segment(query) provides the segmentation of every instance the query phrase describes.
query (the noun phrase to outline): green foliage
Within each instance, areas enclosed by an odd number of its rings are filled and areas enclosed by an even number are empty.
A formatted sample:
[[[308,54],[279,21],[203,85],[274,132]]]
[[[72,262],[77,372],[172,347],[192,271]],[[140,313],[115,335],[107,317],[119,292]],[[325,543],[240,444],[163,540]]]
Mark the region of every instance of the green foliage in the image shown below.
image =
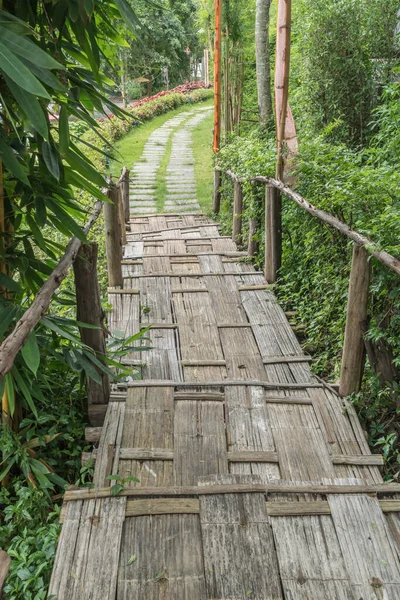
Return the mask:
[[[363,143],[369,133],[368,128],[372,109],[376,106],[382,86],[388,83],[398,48],[395,32],[400,4],[399,0],[322,0],[313,2],[302,0],[294,6],[292,89],[294,93],[294,105],[297,124],[314,132],[340,118],[340,126],[335,131],[336,139],[354,144]]]
[[[47,596],[47,583],[50,577],[53,561],[55,555],[60,526],[58,522],[59,508],[52,505],[42,491],[30,488],[17,484],[15,488],[15,496],[4,489],[0,492],[0,504],[3,513],[4,525],[0,530],[0,547],[5,548],[12,559],[9,576],[4,589],[5,597],[9,600],[44,600]]]

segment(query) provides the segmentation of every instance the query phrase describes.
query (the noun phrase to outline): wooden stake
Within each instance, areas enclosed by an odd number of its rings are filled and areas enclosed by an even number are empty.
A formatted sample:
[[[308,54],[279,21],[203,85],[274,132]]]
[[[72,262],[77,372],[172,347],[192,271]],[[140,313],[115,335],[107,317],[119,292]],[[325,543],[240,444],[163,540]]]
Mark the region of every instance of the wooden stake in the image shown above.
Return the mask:
[[[221,192],[222,176],[222,172],[218,169],[214,169],[214,180],[213,203],[213,212],[217,214],[218,214],[220,210],[221,196]]]
[[[130,219],[130,202],[129,198],[130,192],[130,181],[129,179],[130,171],[124,167],[122,174],[121,186],[123,203],[124,215],[124,219],[125,223],[129,223]]]
[[[269,185],[266,186],[265,207],[265,267],[264,271],[265,279],[270,283],[275,283],[277,279],[277,274],[281,264],[282,243],[281,234],[281,196],[279,190]]]
[[[123,286],[122,265],[121,267],[122,249],[121,232],[118,215],[119,213],[118,190],[112,183],[108,193],[111,202],[104,204],[104,219],[106,242],[106,249],[108,273],[108,278],[109,286],[114,288]]]
[[[213,149],[214,153],[218,152],[220,148],[221,116],[221,49],[222,27],[222,0],[215,0],[215,41],[214,64],[214,134]]]
[[[233,240],[236,244],[240,245],[242,242],[242,221],[243,199],[242,185],[239,181],[235,180],[234,183],[234,195],[233,218]]]
[[[119,224],[121,235],[121,242],[122,246],[126,245],[127,241],[126,227],[125,222],[125,210],[123,192],[122,185],[117,187],[118,201],[118,209],[119,207],[118,216]],[[121,258],[122,260],[122,253]]]
[[[105,315],[102,309],[100,298],[100,292],[97,275],[97,267],[98,247],[96,242],[81,246],[73,266],[74,270],[77,305],[77,318],[80,322],[95,326],[97,329],[79,327],[82,342],[91,348],[98,354],[104,356],[106,352],[105,335],[103,324]],[[105,404],[109,402],[110,388],[109,377],[99,369],[95,368],[101,377],[101,385],[88,377],[87,382],[88,404]]]
[[[346,324],[340,381],[339,392],[341,396],[347,396],[360,390],[365,360],[365,350],[363,336],[363,324],[367,316],[368,294],[370,275],[370,268],[367,251],[362,247],[354,244],[348,296],[348,302]]]
[[[249,230],[248,251],[248,255],[253,257],[256,253],[258,248],[258,244],[256,240],[254,240],[254,237],[257,230],[257,223],[256,219],[252,218],[249,221]]]

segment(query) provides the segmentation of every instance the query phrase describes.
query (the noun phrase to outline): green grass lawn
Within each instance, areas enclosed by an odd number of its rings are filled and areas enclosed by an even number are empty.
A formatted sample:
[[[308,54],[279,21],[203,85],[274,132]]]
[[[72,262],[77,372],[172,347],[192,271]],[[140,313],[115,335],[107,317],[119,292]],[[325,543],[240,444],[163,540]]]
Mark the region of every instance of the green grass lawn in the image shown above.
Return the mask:
[[[208,212],[212,210],[213,180],[213,153],[212,149],[213,135],[213,113],[211,113],[193,131],[193,143],[194,163],[195,175],[197,187],[197,196],[200,206],[204,212]],[[208,104],[212,106],[212,102]]]
[[[145,143],[153,131],[163,125],[167,120],[180,113],[194,110],[197,106],[201,107],[212,106],[214,100],[212,99],[196,104],[189,104],[182,106],[177,109],[158,116],[147,122],[134,128],[122,138],[115,143],[113,154],[117,160],[111,161],[110,170],[112,175],[119,176],[123,165],[130,169],[141,157]]]

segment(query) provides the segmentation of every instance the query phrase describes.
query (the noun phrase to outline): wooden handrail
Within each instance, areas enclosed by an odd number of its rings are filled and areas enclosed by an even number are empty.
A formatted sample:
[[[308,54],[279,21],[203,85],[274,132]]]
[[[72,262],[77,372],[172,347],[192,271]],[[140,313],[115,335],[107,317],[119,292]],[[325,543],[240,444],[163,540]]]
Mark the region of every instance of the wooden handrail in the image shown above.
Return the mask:
[[[220,182],[223,173],[234,182],[235,196],[233,214],[233,240],[240,240],[242,220],[237,208],[238,187],[242,197],[242,185],[245,181],[252,183],[264,183],[266,188],[265,201],[265,253],[264,274],[268,282],[272,283],[276,281],[280,266],[282,253],[281,202],[282,194],[295,202],[301,208],[324,223],[334,228],[354,242],[353,254],[349,286],[347,312],[342,360],[339,392],[341,396],[348,396],[360,390],[365,361],[363,324],[367,315],[370,272],[369,254],[400,276],[400,260],[383,250],[374,250],[374,242],[369,238],[352,229],[345,223],[331,214],[316,207],[299,194],[277,179],[264,176],[245,178],[239,177],[229,169],[225,171],[217,166],[215,171]],[[218,193],[220,203],[220,189]]]
[[[64,279],[76,256],[82,243],[75,235],[69,242],[63,256],[49,277],[45,282],[35,297],[31,305],[16,324],[13,330],[3,342],[0,347],[0,381],[11,370],[16,356],[21,349],[47,309],[51,301],[52,295]],[[90,217],[82,230],[86,235],[100,216],[103,205],[103,201],[99,200],[95,203]]]
[[[257,176],[247,179],[239,177],[229,170],[223,172],[235,182],[243,183],[246,181],[263,183],[270,185],[279,190],[289,198],[297,203],[301,208],[325,223],[336,229],[360,246],[364,246],[368,252],[384,265],[399,275],[400,275],[400,260],[385,251],[373,250],[374,241],[352,229],[345,223],[331,214],[323,210],[316,207],[299,194],[287,186],[282,182],[276,179],[264,176]]]

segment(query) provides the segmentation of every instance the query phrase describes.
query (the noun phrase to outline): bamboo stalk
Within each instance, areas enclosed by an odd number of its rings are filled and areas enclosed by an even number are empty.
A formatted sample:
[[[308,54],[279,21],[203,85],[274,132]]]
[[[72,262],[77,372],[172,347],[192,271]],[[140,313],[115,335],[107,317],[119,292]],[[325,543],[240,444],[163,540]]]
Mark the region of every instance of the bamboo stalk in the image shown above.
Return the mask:
[[[14,362],[16,356],[25,343],[30,334],[38,323],[50,304],[51,298],[55,290],[60,286],[73,262],[82,243],[78,238],[73,237],[70,241],[63,256],[49,277],[40,289],[32,303],[23,316],[16,324],[13,331],[3,342],[0,347],[0,381],[10,371]],[[94,206],[92,214],[83,229],[83,231],[86,235],[100,215],[103,205],[103,201],[97,201]]]

